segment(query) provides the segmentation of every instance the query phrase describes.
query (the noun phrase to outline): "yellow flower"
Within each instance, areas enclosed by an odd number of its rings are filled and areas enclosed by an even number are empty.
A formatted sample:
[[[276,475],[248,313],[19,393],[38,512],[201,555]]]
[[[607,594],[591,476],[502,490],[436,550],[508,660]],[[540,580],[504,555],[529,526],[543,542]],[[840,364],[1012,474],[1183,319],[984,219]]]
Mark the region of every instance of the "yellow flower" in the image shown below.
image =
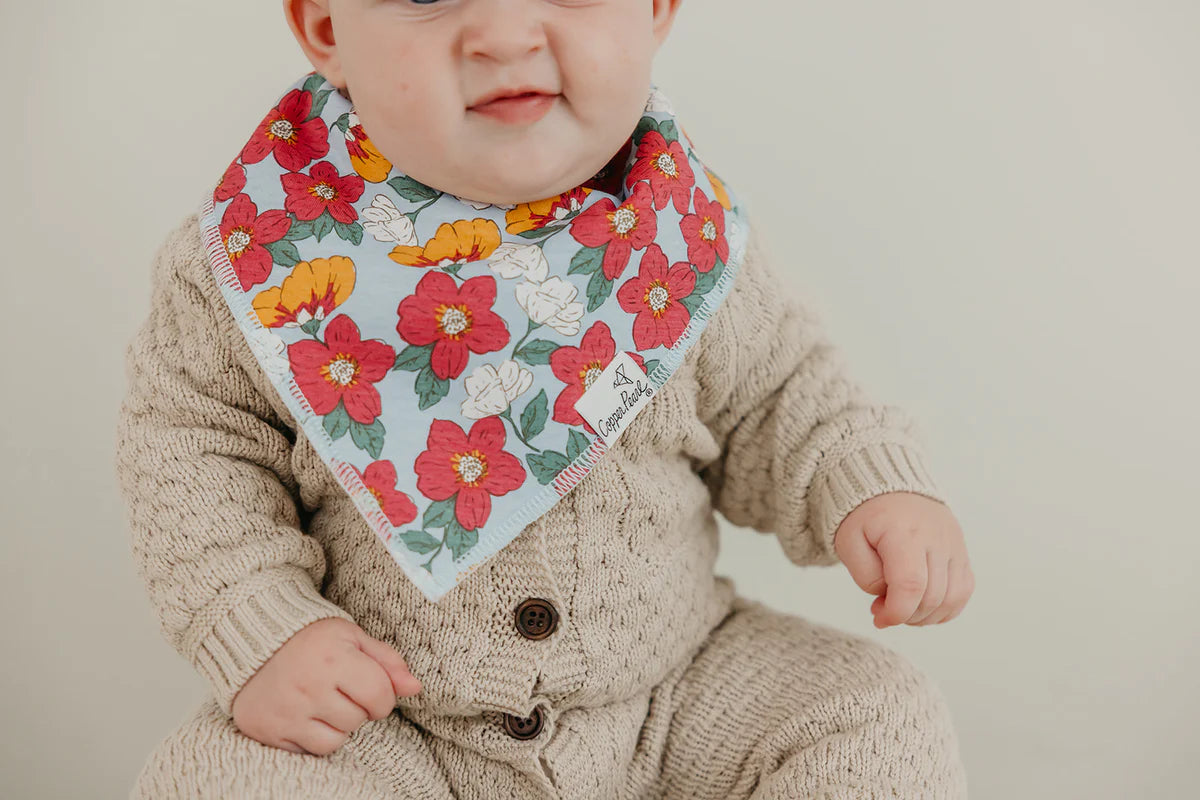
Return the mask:
[[[351,162],[356,172],[366,181],[376,183],[384,181],[392,171],[392,165],[366,135],[361,125],[356,125],[348,128],[346,133],[347,147]]]
[[[519,204],[506,213],[506,228],[509,233],[518,234],[542,228],[580,210],[585,199],[592,189],[581,187],[577,187],[571,191],[552,197],[528,203]]]
[[[715,194],[715,198],[724,208],[728,210],[732,209],[731,202],[723,183],[714,173],[705,168],[705,171],[710,181]]]
[[[280,286],[267,288],[253,298],[253,307],[264,327],[297,327],[313,319],[323,319],[335,308],[347,299],[353,290],[356,276],[354,262],[348,257],[334,256],[328,259],[317,258],[309,262],[298,262]]]
[[[478,218],[471,220],[459,220],[452,223],[441,223],[433,238],[429,239],[423,247],[396,245],[388,256],[393,260],[406,266],[446,266],[452,264],[487,259],[501,244],[501,233],[496,223],[488,219]]]

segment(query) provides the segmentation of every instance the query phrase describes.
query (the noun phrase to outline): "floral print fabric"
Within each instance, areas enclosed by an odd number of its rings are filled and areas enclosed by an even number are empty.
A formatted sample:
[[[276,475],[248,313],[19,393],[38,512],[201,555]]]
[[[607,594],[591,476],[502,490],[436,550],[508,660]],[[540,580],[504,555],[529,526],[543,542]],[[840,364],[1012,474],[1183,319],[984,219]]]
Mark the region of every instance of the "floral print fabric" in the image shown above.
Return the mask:
[[[310,441],[407,576],[435,603],[566,494],[602,457],[608,446],[573,406],[619,351],[627,352],[657,389],[668,379],[726,294],[742,258],[748,226],[732,193],[699,159],[664,95],[652,86],[643,116],[625,146],[593,180],[555,197],[511,206],[477,203],[428,187],[394,168],[371,142],[347,99],[315,72],[298,80],[266,115],[204,203],[201,222],[214,275],[252,351]]]

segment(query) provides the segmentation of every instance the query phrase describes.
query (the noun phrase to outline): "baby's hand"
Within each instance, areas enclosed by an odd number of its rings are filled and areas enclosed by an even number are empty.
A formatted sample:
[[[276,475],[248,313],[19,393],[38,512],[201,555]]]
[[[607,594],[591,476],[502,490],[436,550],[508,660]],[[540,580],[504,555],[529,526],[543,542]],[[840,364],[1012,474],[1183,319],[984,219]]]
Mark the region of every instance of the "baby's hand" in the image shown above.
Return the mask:
[[[936,624],[949,621],[959,614],[974,590],[975,583],[960,526],[946,505],[919,494],[908,492],[891,492],[871,498],[855,508],[840,524],[835,534],[834,549],[858,585],[869,594],[879,595],[870,606],[876,628],[903,623],[914,625]]]
[[[364,721],[386,718],[394,709],[397,697],[413,695],[421,690],[420,682],[411,674],[404,659],[389,645],[366,634],[361,628],[344,618],[332,617],[318,620],[301,629],[267,660],[234,697],[231,714],[240,731],[261,743],[298,753],[327,755],[337,750]]]

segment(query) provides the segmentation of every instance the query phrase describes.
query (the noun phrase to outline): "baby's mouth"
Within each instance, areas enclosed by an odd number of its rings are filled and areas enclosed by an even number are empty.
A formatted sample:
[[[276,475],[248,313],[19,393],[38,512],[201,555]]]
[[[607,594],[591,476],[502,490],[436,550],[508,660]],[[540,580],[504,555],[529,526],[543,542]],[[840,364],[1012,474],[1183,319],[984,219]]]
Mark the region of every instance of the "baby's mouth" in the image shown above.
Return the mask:
[[[472,111],[504,124],[531,124],[542,118],[556,102],[560,95],[538,92],[527,92],[519,94],[502,97],[470,107],[467,111]]]

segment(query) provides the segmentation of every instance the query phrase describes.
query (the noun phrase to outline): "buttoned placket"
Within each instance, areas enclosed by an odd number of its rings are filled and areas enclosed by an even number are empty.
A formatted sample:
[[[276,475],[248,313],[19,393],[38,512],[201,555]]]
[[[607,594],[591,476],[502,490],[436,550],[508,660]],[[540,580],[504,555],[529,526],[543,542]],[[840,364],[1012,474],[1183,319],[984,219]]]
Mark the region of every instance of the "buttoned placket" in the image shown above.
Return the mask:
[[[508,737],[521,741],[536,739],[543,734],[547,717],[554,711],[545,701],[531,703],[535,698],[534,690],[544,662],[557,643],[554,637],[561,627],[557,584],[541,540],[539,522],[535,521],[496,555],[491,570],[492,585],[504,615],[493,618],[497,627],[492,636],[495,647],[481,656],[477,671],[480,679],[477,700],[480,706],[500,711],[500,727]]]

